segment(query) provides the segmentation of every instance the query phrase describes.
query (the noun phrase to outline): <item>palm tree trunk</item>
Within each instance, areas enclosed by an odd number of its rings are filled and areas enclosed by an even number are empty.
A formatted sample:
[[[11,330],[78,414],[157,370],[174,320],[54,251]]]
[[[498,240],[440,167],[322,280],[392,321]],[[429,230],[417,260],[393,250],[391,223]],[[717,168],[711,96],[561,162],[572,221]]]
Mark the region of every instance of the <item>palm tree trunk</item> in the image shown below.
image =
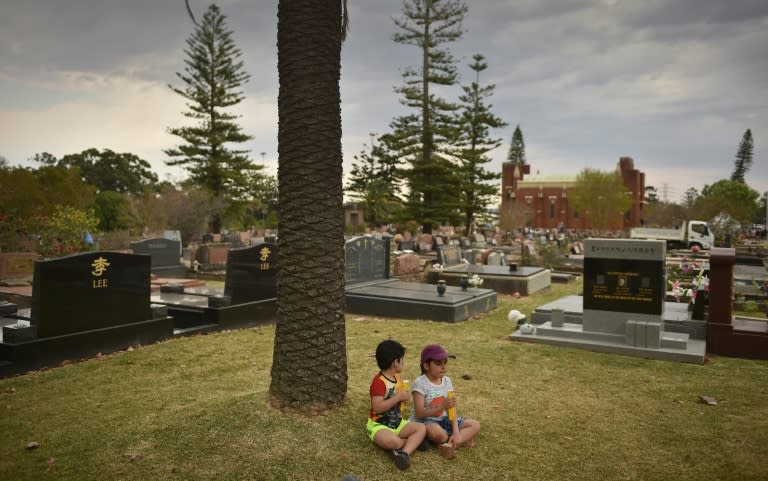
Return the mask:
[[[278,230],[279,262],[278,285],[278,311],[270,389],[270,403],[280,409],[311,414],[322,413],[339,406],[345,398],[348,380],[345,337],[344,250],[342,196],[341,112],[339,83],[342,34],[342,2],[338,0],[280,0],[278,6],[278,33],[279,111],[278,144],[279,217]]]

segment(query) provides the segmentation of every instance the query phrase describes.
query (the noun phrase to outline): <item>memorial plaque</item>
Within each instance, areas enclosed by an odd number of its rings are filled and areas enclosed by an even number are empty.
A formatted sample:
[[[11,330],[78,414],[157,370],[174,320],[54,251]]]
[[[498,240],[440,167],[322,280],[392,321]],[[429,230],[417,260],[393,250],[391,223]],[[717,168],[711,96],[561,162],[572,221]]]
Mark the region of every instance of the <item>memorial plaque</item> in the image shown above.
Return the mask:
[[[584,264],[584,309],[657,315],[661,315],[666,291],[665,287],[665,244],[659,241],[611,240],[588,239],[585,245],[586,249]]]
[[[237,249],[230,249],[227,258],[225,284],[225,295],[230,296],[232,305],[273,298],[277,298],[277,244],[263,243],[258,245]]]

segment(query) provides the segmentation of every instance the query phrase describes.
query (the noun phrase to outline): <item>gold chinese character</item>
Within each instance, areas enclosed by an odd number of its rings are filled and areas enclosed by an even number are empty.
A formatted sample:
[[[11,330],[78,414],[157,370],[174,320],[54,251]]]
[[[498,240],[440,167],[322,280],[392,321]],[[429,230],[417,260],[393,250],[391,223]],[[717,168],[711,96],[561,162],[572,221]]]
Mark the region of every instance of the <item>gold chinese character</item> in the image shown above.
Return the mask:
[[[271,250],[267,247],[263,247],[260,251],[260,260],[262,261],[266,261],[268,260],[271,253]]]
[[[96,276],[101,276],[107,269],[110,264],[105,258],[101,257],[95,259],[91,265],[93,268],[92,274]]]

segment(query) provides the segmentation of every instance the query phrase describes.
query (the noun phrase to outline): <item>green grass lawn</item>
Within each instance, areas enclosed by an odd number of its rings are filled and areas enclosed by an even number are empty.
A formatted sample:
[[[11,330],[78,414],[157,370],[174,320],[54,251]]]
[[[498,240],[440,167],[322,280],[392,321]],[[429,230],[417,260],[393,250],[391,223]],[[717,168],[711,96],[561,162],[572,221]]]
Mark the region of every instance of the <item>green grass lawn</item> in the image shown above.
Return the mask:
[[[509,341],[512,328],[505,315],[514,306],[527,314],[535,306],[581,289],[579,285],[555,285],[546,293],[518,300],[500,296],[496,311],[458,324],[372,318],[352,315],[347,316],[349,383],[345,406],[329,415],[312,418],[284,414],[269,407],[268,394],[274,330],[272,326],[177,339],[103,357],[0,381],[0,480],[336,480],[351,472],[366,480],[683,480],[768,480],[768,362],[713,356],[706,365],[674,363]],[[456,460],[446,461],[435,450],[414,453],[410,470],[400,473],[388,457],[365,437],[364,428],[369,405],[368,386],[377,369],[369,353],[382,339],[393,338],[407,346],[405,375],[413,380],[418,373],[418,353],[426,343],[439,342],[459,357],[449,362],[449,374],[456,385],[459,413],[479,420],[483,427],[475,448],[460,450]],[[699,401],[701,395],[718,399],[719,405],[707,405]],[[24,448],[32,441],[40,444],[35,450]]]

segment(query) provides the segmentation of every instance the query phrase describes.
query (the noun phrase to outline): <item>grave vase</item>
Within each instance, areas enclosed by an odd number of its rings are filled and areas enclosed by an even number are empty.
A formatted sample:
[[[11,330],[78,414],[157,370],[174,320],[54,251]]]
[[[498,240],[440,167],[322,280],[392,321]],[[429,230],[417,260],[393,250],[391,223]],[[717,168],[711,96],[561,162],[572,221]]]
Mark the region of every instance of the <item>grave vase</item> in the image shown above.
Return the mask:
[[[446,281],[442,280],[439,280],[437,284],[437,290],[438,296],[444,296],[445,293],[447,288],[446,285]]]
[[[460,278],[460,285],[462,290],[465,291],[467,290],[469,283],[468,277],[464,276]]]

